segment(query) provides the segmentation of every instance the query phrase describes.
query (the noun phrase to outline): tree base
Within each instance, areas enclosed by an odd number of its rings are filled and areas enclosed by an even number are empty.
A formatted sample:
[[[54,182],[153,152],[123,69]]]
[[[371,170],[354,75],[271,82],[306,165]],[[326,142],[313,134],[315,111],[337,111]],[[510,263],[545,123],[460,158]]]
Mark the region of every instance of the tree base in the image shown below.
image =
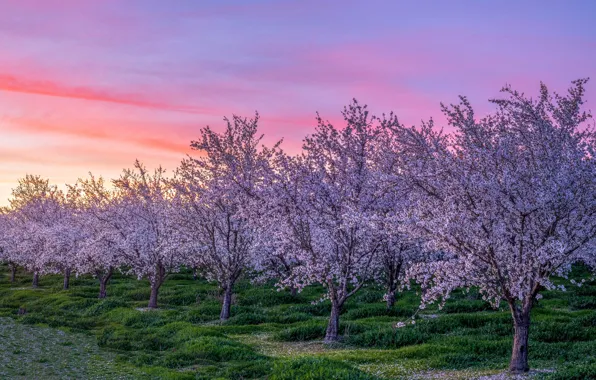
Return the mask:
[[[344,340],[342,336],[337,336],[335,337],[325,337],[323,341],[324,344],[327,345],[332,345],[339,344]]]

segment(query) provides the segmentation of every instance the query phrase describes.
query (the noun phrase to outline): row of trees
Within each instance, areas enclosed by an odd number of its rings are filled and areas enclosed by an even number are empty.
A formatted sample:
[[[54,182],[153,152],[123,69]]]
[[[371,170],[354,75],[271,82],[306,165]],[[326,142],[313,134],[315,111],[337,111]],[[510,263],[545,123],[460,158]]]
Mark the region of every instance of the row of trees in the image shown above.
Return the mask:
[[[157,307],[158,291],[168,275],[183,266],[194,268],[219,285],[223,294],[221,320],[229,319],[234,285],[243,274],[251,274],[255,280],[276,279],[278,286],[294,293],[311,284],[323,285],[332,308],[325,339],[332,342],[339,338],[339,317],[346,300],[368,283],[379,282],[385,285],[387,306],[392,308],[397,290],[414,280],[422,286],[422,306],[432,302],[445,302],[453,289],[477,287],[485,300],[496,306],[505,301],[512,312],[514,331],[511,371],[526,371],[531,308],[542,290],[553,288],[552,275],[565,276],[576,261],[596,266],[593,246],[596,235],[596,136],[588,124],[590,115],[582,111],[585,80],[577,80],[565,96],[551,95],[543,84],[536,101],[505,87],[506,99],[494,100],[497,111],[483,118],[476,118],[466,97],[458,105],[442,106],[453,134],[435,130],[432,120],[418,128],[401,125],[393,114],[376,117],[355,101],[343,110],[345,125],[339,129],[319,117],[316,132],[304,139],[303,152],[292,157],[281,150],[279,143],[266,148],[258,131],[258,114],[252,119],[233,117],[222,134],[206,127],[191,145],[200,155],[186,158],[169,178],[162,168],[149,172],[139,161],[108,187],[102,179],[91,175],[62,191],[41,177],[27,175],[14,190],[10,203],[1,216],[2,259],[14,269],[18,265],[34,273],[33,287],[42,273],[64,273],[64,287],[68,289],[71,273],[96,275],[100,283],[100,298],[106,297],[106,285],[116,269],[149,280],[151,285],[150,308]]]

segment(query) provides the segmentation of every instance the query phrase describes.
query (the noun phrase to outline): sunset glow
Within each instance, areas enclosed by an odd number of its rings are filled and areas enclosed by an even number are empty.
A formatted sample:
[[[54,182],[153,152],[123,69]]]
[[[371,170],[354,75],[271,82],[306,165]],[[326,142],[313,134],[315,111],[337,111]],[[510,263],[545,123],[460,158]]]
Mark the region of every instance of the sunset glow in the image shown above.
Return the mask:
[[[199,128],[210,124],[216,131],[224,127],[223,116],[261,114],[267,143],[284,137],[284,150],[297,151],[304,136],[313,130],[317,110],[326,120],[340,120],[339,110],[354,97],[378,113],[394,110],[404,124],[416,124],[433,116],[441,127],[440,102],[456,102],[459,94],[468,96],[479,111],[487,110],[487,99],[494,97],[505,83],[535,94],[541,80],[557,90],[564,90],[572,79],[593,76],[596,65],[596,27],[593,22],[596,6],[591,2],[485,2],[463,1],[451,2],[425,1],[399,5],[384,1],[353,2],[283,1],[164,1],[150,0],[116,1],[0,0],[0,132],[0,204],[5,204],[18,179],[28,173],[46,176],[55,184],[71,183],[90,172],[112,179],[138,158],[152,168],[160,164],[171,171],[190,150],[190,141],[197,138]],[[588,84],[588,108],[594,109],[595,77]]]

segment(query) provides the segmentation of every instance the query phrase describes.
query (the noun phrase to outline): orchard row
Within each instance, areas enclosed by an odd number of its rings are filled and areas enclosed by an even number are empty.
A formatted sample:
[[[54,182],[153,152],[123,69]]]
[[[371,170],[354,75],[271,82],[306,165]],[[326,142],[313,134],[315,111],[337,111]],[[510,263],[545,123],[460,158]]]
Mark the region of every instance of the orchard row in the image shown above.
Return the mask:
[[[14,269],[18,265],[33,273],[33,287],[44,273],[63,273],[65,289],[72,274],[93,274],[100,282],[99,298],[107,297],[107,284],[114,271],[122,271],[151,281],[149,308],[157,308],[159,290],[169,274],[190,266],[224,291],[220,319],[228,320],[235,282],[243,275],[258,281],[276,279],[278,287],[296,292],[310,284],[323,284],[332,307],[325,340],[339,340],[339,317],[346,300],[373,280],[385,285],[387,306],[392,308],[397,292],[414,281],[422,286],[421,307],[432,302],[445,302],[453,289],[476,287],[493,307],[505,302],[510,307],[515,332],[510,370],[528,371],[528,340],[531,308],[543,289],[553,289],[552,276],[565,276],[574,262],[596,265],[594,250],[596,231],[596,137],[590,126],[591,116],[582,110],[585,80],[574,81],[567,95],[550,94],[544,84],[536,100],[505,87],[505,98],[493,101],[496,111],[478,119],[466,97],[457,105],[443,106],[450,134],[435,129],[432,120],[417,127],[402,126],[393,113],[377,117],[355,101],[343,110],[345,125],[337,127],[319,118],[315,132],[304,139],[302,152],[296,155],[285,154],[280,143],[264,147],[258,128],[258,114],[250,120],[234,116],[221,134],[207,127],[200,130],[200,138],[190,145],[199,154],[186,158],[171,175],[161,168],[150,171],[138,161],[109,184],[92,175],[60,190],[39,176],[28,175],[20,180],[1,216],[0,242],[2,259]]]

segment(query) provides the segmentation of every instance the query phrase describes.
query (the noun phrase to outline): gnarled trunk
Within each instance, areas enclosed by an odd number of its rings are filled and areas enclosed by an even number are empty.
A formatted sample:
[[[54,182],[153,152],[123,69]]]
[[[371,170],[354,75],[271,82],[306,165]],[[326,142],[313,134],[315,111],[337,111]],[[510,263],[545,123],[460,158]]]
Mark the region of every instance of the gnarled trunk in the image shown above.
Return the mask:
[[[331,313],[328,324],[324,341],[329,343],[331,342],[335,342],[339,340],[339,319],[341,310],[341,306],[339,303],[332,300],[332,308]]]
[[[69,268],[65,270],[64,274],[63,285],[63,289],[68,291],[69,287],[71,273],[71,269]]]
[[[11,272],[10,282],[13,283],[15,282],[17,266],[13,264],[11,264],[9,265]]]
[[[34,272],[32,284],[33,289],[34,288],[38,288],[39,284],[39,274],[38,272]]]
[[[106,298],[107,294],[106,287],[107,289],[107,284],[111,277],[113,273],[113,269],[111,267],[106,274],[102,276],[99,272],[98,277],[100,284],[99,296],[97,298],[102,299]]]
[[[233,290],[233,285],[229,284],[231,285],[227,285],[224,289],[224,292],[221,312],[220,315],[220,319],[221,321],[225,321],[229,319],[231,307]]]

